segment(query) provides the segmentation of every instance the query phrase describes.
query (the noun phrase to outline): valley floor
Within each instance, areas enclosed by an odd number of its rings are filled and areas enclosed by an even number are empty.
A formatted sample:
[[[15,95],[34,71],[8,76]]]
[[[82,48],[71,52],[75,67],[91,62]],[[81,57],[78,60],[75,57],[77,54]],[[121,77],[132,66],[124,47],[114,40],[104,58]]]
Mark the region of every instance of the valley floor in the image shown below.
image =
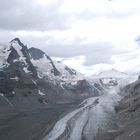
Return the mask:
[[[121,98],[118,94],[117,94],[115,89],[111,89],[105,94],[101,96],[97,97],[93,97],[85,100],[78,109],[75,110],[65,116],[56,123],[52,130],[43,140],[94,140],[94,139],[106,140],[101,137],[100,137],[106,130],[110,131],[111,135],[106,136],[106,138],[109,138],[110,136],[115,138],[116,134],[118,134],[117,125],[116,127],[115,120],[115,112],[114,108],[115,106]],[[100,136],[97,135],[101,132]],[[105,139],[108,140],[110,139]]]
[[[111,89],[105,94],[97,97],[93,97],[86,99],[81,103],[79,105],[75,103],[67,104],[61,104],[46,106],[46,108],[41,108],[32,109],[28,110],[24,108],[20,109],[12,107],[13,106],[7,107],[0,106],[0,140],[126,140],[140,140],[140,131],[139,127],[140,125],[140,121],[139,117],[140,115],[140,111],[139,94],[131,96],[131,95],[122,99],[120,95],[117,94],[116,89]],[[116,109],[116,104],[118,106]]]
[[[48,133],[54,124],[58,119],[62,115],[73,109],[73,105],[69,104],[64,104],[66,105],[55,105],[44,108],[28,109],[21,109],[10,107],[0,107],[0,140],[39,140],[47,133]]]

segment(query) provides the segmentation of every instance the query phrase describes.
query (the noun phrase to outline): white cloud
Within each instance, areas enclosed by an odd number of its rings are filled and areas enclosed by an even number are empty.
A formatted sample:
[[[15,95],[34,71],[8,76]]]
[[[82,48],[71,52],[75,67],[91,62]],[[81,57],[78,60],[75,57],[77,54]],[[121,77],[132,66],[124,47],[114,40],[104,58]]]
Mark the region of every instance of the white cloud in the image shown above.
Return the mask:
[[[88,11],[92,13],[94,13],[94,15],[108,16],[115,17],[118,15],[120,15],[122,17],[123,15],[127,16],[126,15],[130,16],[129,15],[139,12],[137,11],[140,11],[139,6],[140,8],[139,3],[140,3],[139,0],[111,0],[113,1],[105,0],[73,0],[64,0],[64,3],[61,5],[60,10],[62,12],[64,12],[71,15],[71,14],[75,14],[77,15],[82,13],[86,11]]]
[[[111,0],[113,1],[105,0],[40,0],[22,1],[22,3],[17,0],[12,0],[10,1],[6,0],[0,2],[0,17],[1,21],[0,26],[0,41],[10,41],[13,37],[18,37],[29,46],[38,47],[42,49],[52,56],[67,57],[73,57],[70,59],[63,62],[85,73],[91,74],[92,72],[96,73],[104,69],[115,68],[124,71],[136,71],[140,70],[139,65],[140,67],[139,60],[140,60],[138,52],[140,53],[138,43],[134,41],[140,34],[140,0]],[[80,57],[75,57],[73,56],[82,56]]]
[[[60,61],[64,64],[84,74],[87,76],[88,76],[95,74],[99,74],[97,73],[101,72],[105,70],[108,70],[113,68],[111,64],[98,64],[91,66],[84,66],[84,64],[86,61],[86,60],[85,56],[76,56],[78,57],[73,57],[65,59],[63,58],[52,58],[55,60]]]
[[[56,58],[54,59],[57,60],[58,60],[72,68],[86,75],[86,76],[90,76],[94,74],[97,74],[103,71],[108,70],[115,69],[129,74],[136,75],[136,74],[139,75],[140,69],[140,53],[140,49],[135,50],[135,51],[120,55],[112,56],[112,61],[114,61],[114,63],[112,64],[102,63],[89,66],[85,66],[84,64],[86,60],[85,57],[86,56],[81,56],[69,58],[68,59],[60,58],[62,59]]]

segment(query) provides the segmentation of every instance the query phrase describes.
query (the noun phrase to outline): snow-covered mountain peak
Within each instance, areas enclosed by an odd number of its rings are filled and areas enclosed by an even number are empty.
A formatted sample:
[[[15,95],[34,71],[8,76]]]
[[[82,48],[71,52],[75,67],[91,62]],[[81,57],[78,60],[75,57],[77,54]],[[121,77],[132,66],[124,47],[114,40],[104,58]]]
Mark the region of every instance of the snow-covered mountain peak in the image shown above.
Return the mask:
[[[43,58],[45,54],[43,51],[37,48],[31,47],[33,48],[29,48],[29,50],[28,50],[30,54],[31,59],[37,60]]]
[[[102,72],[97,75],[94,75],[88,78],[91,84],[95,85],[95,83],[101,86],[101,87],[108,88],[112,88],[116,87],[120,88],[123,87],[128,84],[134,81],[135,79],[135,77],[129,75],[123,72],[117,71],[119,70],[112,69],[111,70],[105,71]]]
[[[6,45],[2,45],[3,47],[1,48],[5,48],[1,51],[1,56],[3,60],[3,61],[0,62],[2,63],[1,66],[2,68],[7,67],[10,65],[14,65],[15,68],[17,65],[23,69],[25,73],[28,73],[34,75],[36,78],[37,74],[36,71],[32,63],[31,63],[27,47],[17,38],[16,38],[14,39],[10,42],[10,43]],[[7,47],[4,47],[5,46]]]
[[[19,57],[23,58],[21,57],[26,57],[28,49],[27,50],[27,46],[26,46],[17,38],[13,39],[10,43],[10,45],[11,49],[15,49],[17,53],[19,56]]]
[[[0,68],[7,67],[9,64],[15,62],[13,61],[17,61],[21,60],[24,61],[25,59],[21,50],[23,49],[22,46],[23,45],[19,39],[17,38],[15,39],[14,39],[9,43],[4,43],[6,44],[2,43],[0,45]]]
[[[17,45],[22,49],[22,48],[26,48],[26,46],[21,42],[19,38],[16,38],[10,41],[11,45],[12,45],[16,44]]]
[[[47,79],[52,82],[56,84],[64,85],[68,84],[72,84],[72,85],[77,83],[77,81],[85,79],[84,75],[65,65],[60,62],[53,60],[47,54],[41,50],[37,48],[33,48],[33,47],[29,49],[17,38],[13,39],[5,48],[4,44],[1,51],[0,57],[2,57],[3,61],[1,61],[1,68],[2,66],[7,64],[9,65],[11,64],[20,65],[25,72],[26,73],[32,73],[36,71],[39,78],[43,78]],[[3,54],[5,50],[6,51],[9,52],[4,54]]]
[[[112,69],[110,70],[104,71],[100,73],[97,75],[93,75],[93,77],[103,78],[107,78],[111,77],[114,78],[112,77],[117,78],[124,78],[128,77],[128,74],[127,74],[123,72],[117,71],[119,70]]]
[[[54,61],[45,53],[39,49],[35,48],[30,48],[29,51],[31,59],[31,61],[36,68],[37,68],[38,74],[40,78],[46,77],[51,80],[55,83],[55,82],[59,82],[62,85],[64,83],[74,82],[73,83],[79,80],[83,80],[84,78],[84,76],[80,73],[79,73],[76,71],[68,67],[60,62],[56,61]]]

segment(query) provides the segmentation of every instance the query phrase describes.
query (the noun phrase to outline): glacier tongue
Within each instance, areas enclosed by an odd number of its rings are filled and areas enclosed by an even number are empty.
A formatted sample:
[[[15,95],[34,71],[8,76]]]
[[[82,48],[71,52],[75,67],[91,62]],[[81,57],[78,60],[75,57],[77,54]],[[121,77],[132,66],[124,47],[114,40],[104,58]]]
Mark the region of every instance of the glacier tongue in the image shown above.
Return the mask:
[[[99,76],[99,78],[93,79],[89,82],[93,82],[93,85],[97,85],[101,88],[98,88],[99,92],[101,92],[99,97],[92,97],[87,99],[80,104],[79,108],[69,113],[58,121],[50,132],[43,140],[54,140],[58,139],[67,140],[82,140],[83,138],[89,140],[94,140],[96,136],[100,130],[108,129],[109,127],[114,125],[114,123],[115,107],[118,103],[123,97],[119,94],[120,90],[125,84],[127,84],[133,80],[128,76],[124,74],[123,73],[121,78],[120,74],[117,78],[117,75],[111,75],[108,77],[104,77],[102,73],[102,76]],[[115,73],[119,73],[117,72],[115,71]],[[114,83],[114,82],[114,81],[118,83]]]
[[[88,140],[94,140],[94,138],[96,135],[99,129],[102,129],[106,127],[110,120],[114,112],[114,107],[118,102],[121,98],[117,93],[118,92],[114,89],[108,91],[108,93],[98,97],[93,97],[85,100],[82,104],[83,106],[68,114],[58,121],[52,130],[43,140],[55,140],[60,137],[65,140],[81,140],[83,136],[84,137]]]

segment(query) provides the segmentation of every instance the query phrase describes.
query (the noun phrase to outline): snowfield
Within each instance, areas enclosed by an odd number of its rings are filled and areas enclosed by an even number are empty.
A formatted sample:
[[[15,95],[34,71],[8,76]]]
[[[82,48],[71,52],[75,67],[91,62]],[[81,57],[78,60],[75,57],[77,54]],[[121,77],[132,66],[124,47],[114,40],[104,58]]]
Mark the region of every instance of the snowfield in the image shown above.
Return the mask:
[[[0,44],[0,69],[4,67],[4,66],[8,66],[7,60],[9,56],[10,52],[10,45],[8,44]]]

